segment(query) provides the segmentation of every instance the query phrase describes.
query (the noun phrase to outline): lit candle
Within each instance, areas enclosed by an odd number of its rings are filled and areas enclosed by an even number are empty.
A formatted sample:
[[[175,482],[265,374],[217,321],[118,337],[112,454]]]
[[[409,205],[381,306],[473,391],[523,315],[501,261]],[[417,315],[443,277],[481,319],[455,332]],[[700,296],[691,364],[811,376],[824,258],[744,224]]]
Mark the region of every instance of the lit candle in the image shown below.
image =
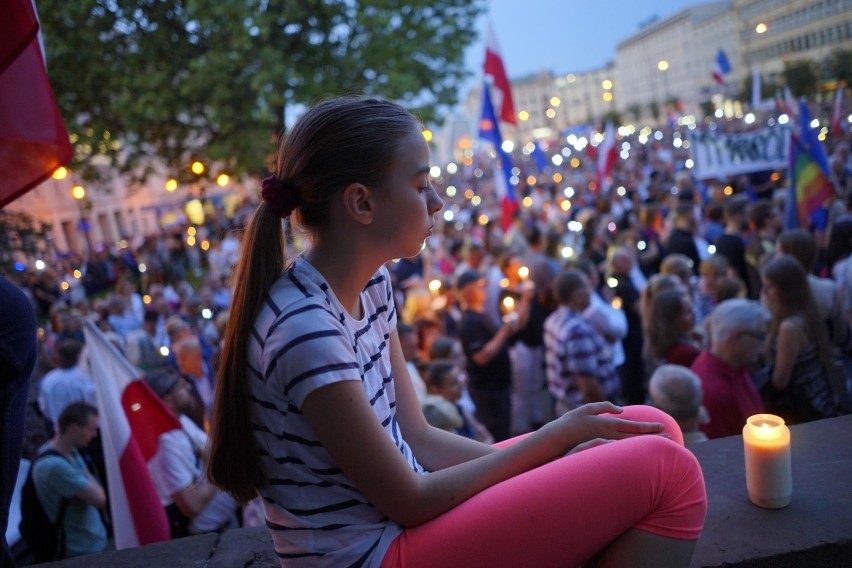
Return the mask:
[[[768,414],[758,414],[748,418],[743,430],[746,480],[748,493],[752,502],[760,507],[773,509],[785,507],[790,503],[792,492],[791,457],[790,446],[790,432],[781,417]]]

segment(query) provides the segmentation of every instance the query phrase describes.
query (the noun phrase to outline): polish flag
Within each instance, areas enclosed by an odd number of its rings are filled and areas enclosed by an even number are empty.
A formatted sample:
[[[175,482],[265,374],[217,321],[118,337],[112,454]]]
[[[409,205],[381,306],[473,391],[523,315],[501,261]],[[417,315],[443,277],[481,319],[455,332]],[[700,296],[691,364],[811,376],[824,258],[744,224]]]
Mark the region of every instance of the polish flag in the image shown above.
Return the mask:
[[[498,97],[494,97],[495,107],[499,107],[499,119],[516,126],[517,122],[512,98],[511,87],[499,49],[493,29],[489,22],[489,29],[486,44],[486,54],[484,68],[484,75],[492,77],[494,86],[499,93]]]
[[[57,168],[71,161],[72,149],[48,79],[44,58],[40,44],[39,25],[33,0],[1,0],[0,23],[0,172],[0,208],[47,179]]]
[[[617,155],[616,142],[616,130],[612,122],[608,122],[606,128],[603,140],[597,150],[597,168],[598,186],[602,192],[607,192],[610,183],[609,178],[613,171]]]
[[[836,92],[831,120],[830,131],[833,136],[840,136],[842,130],[841,125],[841,111],[843,92],[843,88],[842,84],[838,84]]]
[[[149,387],[139,370],[134,367],[91,321],[84,321],[88,369],[96,384],[110,503],[116,548],[123,549],[167,540],[171,537],[168,519],[148,470],[147,463],[157,451],[159,435],[181,427],[178,420]]]

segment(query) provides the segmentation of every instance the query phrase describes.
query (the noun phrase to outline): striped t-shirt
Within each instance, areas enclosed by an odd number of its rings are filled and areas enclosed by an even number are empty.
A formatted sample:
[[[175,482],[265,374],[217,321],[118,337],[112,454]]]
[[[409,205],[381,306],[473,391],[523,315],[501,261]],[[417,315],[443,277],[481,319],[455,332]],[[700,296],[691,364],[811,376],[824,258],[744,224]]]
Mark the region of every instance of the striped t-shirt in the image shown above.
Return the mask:
[[[389,354],[389,338],[397,322],[388,273],[384,266],[374,275],[360,295],[363,318],[357,321],[344,309],[320,273],[299,256],[272,287],[256,321],[249,347],[249,367],[255,437],[267,485],[261,488],[268,525],[282,566],[378,566],[391,542],[403,529],[378,511],[344,475],[318,441],[301,412],[304,401],[313,390],[337,381],[360,380],[377,418],[415,472],[426,473],[401,435],[395,412],[396,400]]]

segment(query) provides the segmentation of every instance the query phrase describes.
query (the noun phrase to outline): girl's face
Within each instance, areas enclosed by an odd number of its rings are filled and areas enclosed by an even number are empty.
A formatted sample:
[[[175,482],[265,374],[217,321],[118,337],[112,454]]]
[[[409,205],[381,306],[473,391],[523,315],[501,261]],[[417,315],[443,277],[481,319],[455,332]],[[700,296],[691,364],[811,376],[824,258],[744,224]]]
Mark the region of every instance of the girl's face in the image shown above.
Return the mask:
[[[762,278],[761,301],[762,305],[768,310],[773,311],[777,305],[778,299],[777,289],[773,283],[764,277]]]
[[[422,133],[414,128],[411,133],[401,142],[398,159],[391,167],[381,187],[377,189],[378,197],[374,200],[375,208],[373,223],[377,230],[377,246],[389,248],[389,258],[408,258],[419,254],[425,240],[431,235],[435,220],[435,214],[442,208],[443,203],[432,184],[429,175],[430,152]]]
[[[691,332],[695,325],[695,316],[692,304],[687,294],[684,294],[681,299],[681,310],[675,322],[678,331],[684,334]]]

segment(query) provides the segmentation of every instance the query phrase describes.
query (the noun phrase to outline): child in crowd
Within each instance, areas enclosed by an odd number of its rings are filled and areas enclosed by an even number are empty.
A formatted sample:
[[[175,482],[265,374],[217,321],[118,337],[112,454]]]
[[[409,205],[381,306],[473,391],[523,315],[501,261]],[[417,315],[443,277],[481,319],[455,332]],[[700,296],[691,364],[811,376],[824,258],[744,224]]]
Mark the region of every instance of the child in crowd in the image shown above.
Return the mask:
[[[460,423],[451,430],[458,434],[488,444],[494,443],[494,439],[485,427],[463,406],[459,404],[463,388],[463,374],[459,366],[452,361],[446,360],[437,360],[428,364],[426,381],[428,393],[432,395],[436,395],[449,402],[457,411]]]
[[[680,430],[670,416],[648,406],[620,407],[605,401],[576,408],[532,433],[492,447],[427,425],[412,386],[396,329],[397,311],[385,262],[417,255],[431,232],[443,203],[429,179],[430,153],[419,122],[398,104],[376,98],[348,97],[324,101],[309,109],[288,132],[280,148],[276,173],[263,181],[263,198],[245,232],[244,253],[234,275],[234,297],[223,349],[212,422],[209,472],[214,482],[244,503],[261,494],[273,542],[282,566],[575,566],[593,559],[602,566],[688,566],[705,518],[706,495],[700,466],[683,444]],[[312,234],[310,249],[286,263],[282,224],[295,211],[296,220]]]

